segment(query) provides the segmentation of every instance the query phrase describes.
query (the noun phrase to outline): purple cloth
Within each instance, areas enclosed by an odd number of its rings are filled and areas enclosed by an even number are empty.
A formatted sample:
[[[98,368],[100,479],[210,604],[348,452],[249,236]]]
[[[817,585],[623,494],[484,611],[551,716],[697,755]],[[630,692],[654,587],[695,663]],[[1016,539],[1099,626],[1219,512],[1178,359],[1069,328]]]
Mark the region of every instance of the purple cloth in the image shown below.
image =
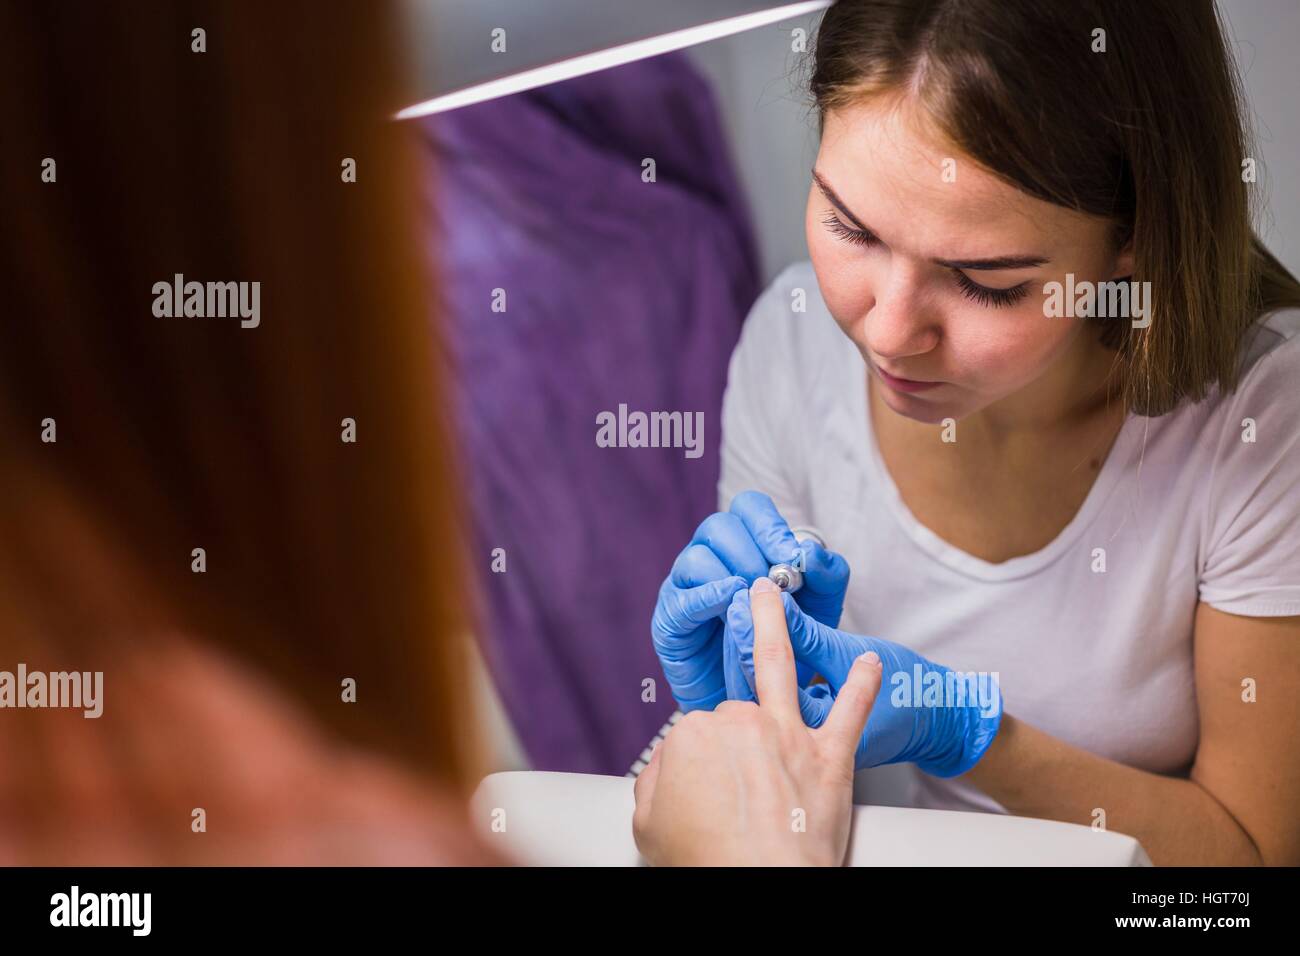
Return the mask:
[[[511,719],[536,769],[623,773],[676,706],[650,643],[649,623],[659,585],[699,521],[715,508],[721,400],[728,358],[761,282],[752,229],[709,88],[684,56],[671,54],[422,120],[430,150],[435,210],[428,232],[443,284],[457,388],[455,397],[477,549],[468,562],[480,575],[483,650]],[[689,459],[682,448],[598,448],[597,414],[628,410],[704,412],[703,457]],[[491,552],[505,549],[506,573],[491,573]],[[655,159],[657,183],[642,182],[642,160]],[[505,289],[507,311],[492,312],[493,289]],[[657,701],[642,702],[644,678],[655,680]]]

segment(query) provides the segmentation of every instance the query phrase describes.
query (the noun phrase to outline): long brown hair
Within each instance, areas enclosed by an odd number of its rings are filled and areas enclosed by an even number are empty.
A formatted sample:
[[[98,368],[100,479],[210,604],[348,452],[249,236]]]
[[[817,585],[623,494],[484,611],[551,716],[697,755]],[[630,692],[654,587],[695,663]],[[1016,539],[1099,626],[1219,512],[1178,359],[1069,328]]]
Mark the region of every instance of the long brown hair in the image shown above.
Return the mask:
[[[234,3],[158,3],[138,17],[110,3],[0,5],[0,206],[2,213],[0,379],[0,666],[105,671],[105,727],[111,727],[113,667],[120,648],[147,649],[156,634],[174,630],[210,643],[271,679],[336,738],[392,755],[423,775],[463,784],[472,767],[465,693],[464,533],[443,388],[442,354],[429,330],[436,311],[413,201],[419,179],[409,129],[388,119],[403,102],[397,24],[388,4]],[[179,275],[189,282],[260,282],[260,319],[155,315],[155,285]],[[40,716],[10,712],[4,719],[26,719],[32,753],[59,743],[44,739]],[[356,682],[356,703],[341,700],[349,677]],[[344,181],[348,160],[356,163],[356,182]]]
[[[1113,220],[1116,247],[1134,241],[1134,280],[1151,282],[1152,318],[1145,330],[1111,319],[1099,330],[1104,344],[1119,350],[1126,407],[1141,414],[1161,415],[1185,399],[1200,400],[1211,385],[1236,388],[1247,329],[1260,314],[1300,304],[1300,284],[1261,243],[1250,225],[1254,186],[1243,180],[1244,163],[1250,158],[1238,76],[1224,41],[1223,28],[1212,0],[1151,0],[1138,4],[1114,0],[838,0],[818,26],[810,89],[819,116],[859,97],[905,92],[917,95],[930,117],[954,145],[1003,180],[1041,200]]]

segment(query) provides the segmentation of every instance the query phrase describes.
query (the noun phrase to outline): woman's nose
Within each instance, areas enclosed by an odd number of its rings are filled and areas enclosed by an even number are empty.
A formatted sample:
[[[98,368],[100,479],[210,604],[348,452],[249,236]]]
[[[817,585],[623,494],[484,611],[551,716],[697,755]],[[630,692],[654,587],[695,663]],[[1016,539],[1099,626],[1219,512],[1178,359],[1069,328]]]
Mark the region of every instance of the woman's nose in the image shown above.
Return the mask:
[[[884,359],[900,359],[930,351],[938,344],[941,336],[940,324],[931,303],[927,302],[917,274],[904,265],[892,264],[875,291],[874,299],[864,319],[865,343],[872,353]]]

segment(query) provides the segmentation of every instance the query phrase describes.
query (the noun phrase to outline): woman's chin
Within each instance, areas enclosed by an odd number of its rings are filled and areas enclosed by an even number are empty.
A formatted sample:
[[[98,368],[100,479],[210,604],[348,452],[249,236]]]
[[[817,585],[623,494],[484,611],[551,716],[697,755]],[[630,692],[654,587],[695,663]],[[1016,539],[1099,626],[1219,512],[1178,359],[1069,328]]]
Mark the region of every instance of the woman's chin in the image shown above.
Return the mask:
[[[928,393],[908,394],[897,392],[885,386],[880,386],[879,393],[884,403],[889,409],[899,415],[924,424],[941,424],[948,419],[958,420],[969,412],[961,404],[947,397]]]

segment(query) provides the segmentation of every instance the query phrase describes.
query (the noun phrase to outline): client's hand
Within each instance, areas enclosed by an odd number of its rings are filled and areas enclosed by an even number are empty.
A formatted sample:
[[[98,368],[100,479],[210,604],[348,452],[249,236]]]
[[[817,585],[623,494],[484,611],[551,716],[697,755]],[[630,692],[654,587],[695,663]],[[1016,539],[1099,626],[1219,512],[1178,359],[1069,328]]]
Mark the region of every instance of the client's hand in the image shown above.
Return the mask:
[[[873,652],[856,660],[821,727],[809,730],[801,717],[796,672],[780,591],[767,578],[759,578],[748,593],[754,627],[753,664],[757,702],[724,701],[715,711],[692,711],[672,728],[635,784],[634,837],[643,856],[654,865],[841,865],[849,837],[855,750],[881,683],[881,665]]]
[[[846,560],[813,541],[799,542],[770,497],[755,491],[744,491],[735,496],[728,512],[712,514],[702,522],[676,560],[661,587],[651,623],[653,646],[681,711],[710,710],[727,697],[727,682],[743,682],[743,675],[723,675],[723,620],[734,596],[758,578],[766,576],[771,565],[803,559],[804,583],[794,598],[800,607],[815,619],[831,627],[838,626],[850,575]],[[800,674],[802,686],[812,678],[812,670]]]
[[[858,635],[827,626],[805,615],[788,594],[782,596],[787,625],[785,631],[796,660],[810,666],[828,682],[798,690],[800,708],[808,727],[819,727],[828,716],[842,681],[851,679],[856,661],[869,650],[877,654],[892,691],[872,709],[855,756],[857,770],[895,762],[912,762],[928,774],[947,778],[965,773],[981,759],[998,733],[1004,705],[996,674],[956,671],[931,661],[902,645],[880,638]],[[757,688],[755,681],[756,623],[745,591],[736,595],[728,611],[724,637],[724,667],[729,698],[742,702],[754,700]]]

